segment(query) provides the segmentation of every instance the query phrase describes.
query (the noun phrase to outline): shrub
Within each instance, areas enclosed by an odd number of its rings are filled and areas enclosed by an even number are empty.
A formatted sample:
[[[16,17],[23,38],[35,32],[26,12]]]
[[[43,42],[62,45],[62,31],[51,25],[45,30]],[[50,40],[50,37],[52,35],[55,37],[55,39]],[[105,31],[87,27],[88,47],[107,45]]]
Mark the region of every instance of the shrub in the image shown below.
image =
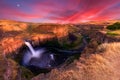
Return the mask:
[[[120,23],[118,22],[114,23],[113,25],[109,25],[107,28],[107,29],[112,30],[120,30]]]

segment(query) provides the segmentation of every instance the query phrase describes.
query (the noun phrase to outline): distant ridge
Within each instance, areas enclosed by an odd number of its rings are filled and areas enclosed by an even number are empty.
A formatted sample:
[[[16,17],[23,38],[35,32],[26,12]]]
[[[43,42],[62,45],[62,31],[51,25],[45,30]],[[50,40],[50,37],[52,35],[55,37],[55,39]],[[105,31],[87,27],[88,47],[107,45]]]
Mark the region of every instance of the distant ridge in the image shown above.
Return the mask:
[[[108,20],[104,21],[93,21],[85,22],[73,23],[63,23],[66,24],[112,24],[116,22],[120,22],[120,20]],[[38,23],[32,22],[27,22],[14,20],[1,19],[0,22],[10,22],[14,23],[12,22],[19,23],[25,23],[38,24],[64,24],[62,23],[44,23],[36,22]]]

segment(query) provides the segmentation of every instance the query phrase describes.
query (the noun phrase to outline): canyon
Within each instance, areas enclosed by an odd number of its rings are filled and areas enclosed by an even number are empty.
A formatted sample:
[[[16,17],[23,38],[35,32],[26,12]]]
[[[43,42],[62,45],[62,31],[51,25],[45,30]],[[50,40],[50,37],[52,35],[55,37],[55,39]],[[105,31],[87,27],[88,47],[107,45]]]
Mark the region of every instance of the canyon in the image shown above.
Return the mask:
[[[109,35],[107,33],[108,29],[106,27],[109,25],[115,23],[113,22],[105,22],[97,23],[99,22],[94,22],[75,24],[60,24],[44,23],[46,24],[40,23],[31,23],[21,22],[9,20],[0,20],[0,73],[0,80],[93,80],[91,79],[98,80],[118,80],[120,79],[119,68],[119,63],[120,55],[119,57],[120,50],[119,52],[120,45],[119,44],[120,39],[119,35],[115,36]],[[39,63],[42,63],[37,66],[41,66],[45,68],[44,69],[42,68],[34,67],[34,69],[30,67],[22,65],[22,59],[27,60],[27,57],[24,57],[25,54],[28,53],[27,56],[30,52],[30,46],[29,48],[27,44],[31,45],[34,49],[41,49],[43,54],[44,58],[40,58],[41,60],[34,59],[32,60],[36,62],[30,62],[34,65],[35,65]],[[50,61],[55,58],[55,64],[54,61],[47,67],[49,60]],[[25,39],[29,41],[29,43],[25,43]],[[44,47],[47,51],[42,50]],[[34,50],[31,51],[35,55]],[[51,66],[54,64],[56,66]],[[51,56],[52,53],[52,58]]]

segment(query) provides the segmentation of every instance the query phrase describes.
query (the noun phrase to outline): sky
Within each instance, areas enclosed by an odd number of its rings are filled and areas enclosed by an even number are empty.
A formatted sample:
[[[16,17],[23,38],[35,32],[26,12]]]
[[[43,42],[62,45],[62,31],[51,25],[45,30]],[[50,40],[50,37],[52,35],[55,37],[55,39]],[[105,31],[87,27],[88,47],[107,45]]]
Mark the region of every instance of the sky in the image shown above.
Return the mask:
[[[81,22],[96,21],[114,20],[120,20],[120,0],[0,0],[0,19],[7,19],[20,21],[29,22],[33,22],[50,23],[77,23]]]

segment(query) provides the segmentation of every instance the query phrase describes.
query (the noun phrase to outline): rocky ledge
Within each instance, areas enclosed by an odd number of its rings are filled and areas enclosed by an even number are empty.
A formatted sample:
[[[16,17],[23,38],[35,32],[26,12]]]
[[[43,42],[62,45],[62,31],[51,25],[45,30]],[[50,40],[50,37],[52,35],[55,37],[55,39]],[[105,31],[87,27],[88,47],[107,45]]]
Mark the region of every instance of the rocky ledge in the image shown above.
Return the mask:
[[[105,33],[102,32],[106,30],[106,25],[85,24],[81,25],[69,24],[42,24],[28,23],[12,21],[5,21],[1,20],[0,23],[0,74],[0,80],[93,80],[91,79],[98,80],[118,80],[120,79],[119,75],[120,71],[119,67],[118,67],[120,63],[119,60],[120,58],[119,53],[119,47],[120,49],[119,43],[120,39],[119,37],[115,37],[109,36]],[[52,47],[61,52],[70,53],[77,51],[78,54],[70,57],[63,63],[59,66],[55,68],[53,68],[50,72],[46,73],[40,73],[36,75],[36,74],[29,69],[25,67],[20,64],[20,61],[23,55],[24,55],[22,51],[26,49],[26,47],[24,43],[24,40],[30,40],[33,47],[43,46]]]

